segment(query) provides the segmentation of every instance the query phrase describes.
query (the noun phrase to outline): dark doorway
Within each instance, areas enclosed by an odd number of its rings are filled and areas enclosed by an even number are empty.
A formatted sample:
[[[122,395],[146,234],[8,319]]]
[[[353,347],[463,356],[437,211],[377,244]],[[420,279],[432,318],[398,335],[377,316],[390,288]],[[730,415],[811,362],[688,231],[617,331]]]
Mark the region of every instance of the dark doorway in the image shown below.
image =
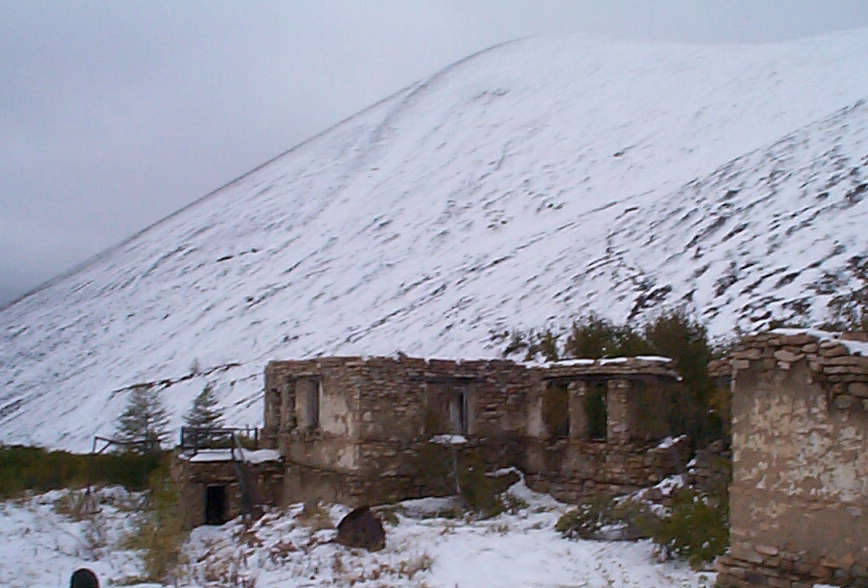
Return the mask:
[[[205,524],[212,525],[221,525],[226,522],[226,486],[206,486],[205,515]]]

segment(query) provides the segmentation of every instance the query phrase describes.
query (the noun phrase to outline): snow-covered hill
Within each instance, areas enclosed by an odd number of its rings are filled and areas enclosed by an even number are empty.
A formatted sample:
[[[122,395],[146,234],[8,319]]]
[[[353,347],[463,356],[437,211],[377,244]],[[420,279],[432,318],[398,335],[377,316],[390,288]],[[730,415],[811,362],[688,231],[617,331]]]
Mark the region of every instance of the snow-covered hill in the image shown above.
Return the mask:
[[[93,433],[110,433],[126,401],[126,386],[161,380],[176,422],[206,381],[213,381],[233,423],[254,423],[261,419],[262,370],[268,359],[343,353],[473,357],[498,355],[504,344],[492,337],[511,328],[536,327],[592,310],[618,321],[645,318],[667,304],[689,303],[716,335],[798,313],[822,321],[829,297],[857,286],[850,268],[868,253],[868,104],[868,30],[770,45],[712,46],[615,42],[575,37],[524,40],[501,45],[463,60],[369,108],[220,189],[0,311],[0,440],[85,449]]]

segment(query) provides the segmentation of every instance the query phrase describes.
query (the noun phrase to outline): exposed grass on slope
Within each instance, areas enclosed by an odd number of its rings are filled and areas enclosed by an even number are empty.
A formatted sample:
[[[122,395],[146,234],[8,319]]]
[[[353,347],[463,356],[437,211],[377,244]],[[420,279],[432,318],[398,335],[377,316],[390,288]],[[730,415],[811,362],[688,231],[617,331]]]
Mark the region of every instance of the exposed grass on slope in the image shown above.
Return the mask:
[[[159,466],[160,455],[108,454],[93,456],[62,451],[48,451],[42,448],[19,446],[0,446],[0,498],[7,498],[28,490],[44,491],[63,488],[76,488],[89,484],[121,485],[132,490],[141,490],[147,488],[149,474]]]

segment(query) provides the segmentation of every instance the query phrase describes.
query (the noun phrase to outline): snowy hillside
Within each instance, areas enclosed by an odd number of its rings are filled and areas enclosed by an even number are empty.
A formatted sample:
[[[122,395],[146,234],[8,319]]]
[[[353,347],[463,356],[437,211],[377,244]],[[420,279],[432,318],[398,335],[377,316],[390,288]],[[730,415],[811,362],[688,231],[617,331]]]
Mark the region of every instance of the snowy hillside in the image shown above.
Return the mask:
[[[868,29],[782,44],[735,46],[700,46],[602,41],[576,37],[518,40],[472,56],[386,99],[207,196],[72,272],[0,311],[0,441],[87,449],[94,433],[110,434],[126,400],[125,388],[140,382],[161,381],[176,422],[206,381],[213,381],[233,423],[260,422],[262,371],[267,360],[341,353],[474,357],[498,355],[504,344],[491,337],[508,329],[536,327],[592,310],[618,321],[645,317],[667,304],[689,303],[717,335],[798,312],[822,321],[829,296],[857,286],[847,263],[868,253],[868,104]]]

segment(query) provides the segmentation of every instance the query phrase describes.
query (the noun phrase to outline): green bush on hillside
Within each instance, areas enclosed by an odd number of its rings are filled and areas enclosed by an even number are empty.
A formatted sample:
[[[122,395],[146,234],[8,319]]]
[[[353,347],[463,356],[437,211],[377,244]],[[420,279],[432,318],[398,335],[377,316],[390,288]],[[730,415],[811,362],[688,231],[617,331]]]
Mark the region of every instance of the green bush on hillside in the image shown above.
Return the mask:
[[[60,451],[48,451],[42,448],[19,446],[0,446],[0,498],[8,498],[27,490],[46,491],[62,488],[76,488],[90,484],[102,484],[121,485],[131,490],[142,490],[147,488],[149,474],[159,465],[160,455],[110,454],[90,455]]]

